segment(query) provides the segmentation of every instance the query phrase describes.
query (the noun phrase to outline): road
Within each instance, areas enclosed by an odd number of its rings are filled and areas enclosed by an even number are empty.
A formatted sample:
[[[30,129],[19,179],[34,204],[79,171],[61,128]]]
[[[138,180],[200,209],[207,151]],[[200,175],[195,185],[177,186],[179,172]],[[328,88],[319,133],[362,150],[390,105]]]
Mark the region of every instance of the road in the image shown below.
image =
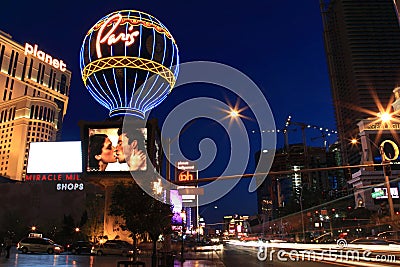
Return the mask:
[[[0,267],[9,267],[13,266],[24,267],[41,266],[39,267],[61,266],[76,267],[80,266],[95,267],[104,267],[117,266],[117,262],[120,260],[127,260],[127,257],[107,256],[102,257],[85,255],[75,255],[63,254],[59,255],[37,254],[24,254],[17,252],[14,247],[11,252],[11,255],[9,259],[5,259],[3,255],[0,259]]]
[[[222,266],[217,259],[219,258],[226,267],[235,267],[239,266],[254,267],[287,267],[296,266],[309,267],[332,266],[356,266],[379,267],[400,267],[399,251],[387,251],[387,247],[383,250],[377,251],[370,255],[371,260],[367,261],[363,260],[338,258],[332,260],[333,256],[325,254],[324,260],[317,253],[316,257],[304,257],[305,254],[294,256],[293,251],[303,252],[308,244],[293,244],[293,246],[285,249],[281,247],[268,248],[268,256],[265,261],[261,261],[257,258],[258,248],[254,246],[235,245],[227,243],[221,249],[213,252],[212,251],[201,254],[197,253],[186,253],[184,267],[189,267],[196,266],[201,267],[214,266]],[[30,267],[34,266],[47,267],[53,266],[76,267],[112,267],[117,266],[117,262],[121,260],[127,260],[130,258],[119,256],[101,256],[79,255],[72,255],[64,253],[60,255],[36,254],[25,254],[19,253],[13,247],[10,259],[5,259],[3,255],[0,259],[0,267]],[[390,254],[397,255],[396,262],[387,262],[371,261],[375,255],[388,255]],[[140,259],[145,262],[147,267],[151,265],[149,257]],[[182,266],[178,258],[175,259],[174,266]],[[347,250],[333,250],[340,252],[344,252]],[[273,252],[272,260],[268,257]],[[218,257],[214,255],[217,253]]]

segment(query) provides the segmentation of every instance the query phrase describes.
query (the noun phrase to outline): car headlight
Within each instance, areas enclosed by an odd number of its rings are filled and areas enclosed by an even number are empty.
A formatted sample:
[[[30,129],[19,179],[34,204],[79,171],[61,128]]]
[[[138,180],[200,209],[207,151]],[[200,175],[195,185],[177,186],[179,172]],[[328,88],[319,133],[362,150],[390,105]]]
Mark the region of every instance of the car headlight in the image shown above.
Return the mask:
[[[55,247],[55,250],[61,250],[61,248],[59,247]]]

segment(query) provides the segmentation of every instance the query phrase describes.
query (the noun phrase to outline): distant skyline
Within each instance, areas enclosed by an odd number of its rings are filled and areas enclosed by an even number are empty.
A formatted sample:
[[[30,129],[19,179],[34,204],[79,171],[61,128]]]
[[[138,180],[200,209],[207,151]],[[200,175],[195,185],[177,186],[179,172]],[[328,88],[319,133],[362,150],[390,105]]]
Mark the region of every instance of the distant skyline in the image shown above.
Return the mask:
[[[331,129],[335,129],[330,87],[324,51],[322,22],[319,7],[319,1],[262,1],[254,0],[238,3],[225,0],[196,2],[180,1],[87,1],[53,2],[40,0],[33,2],[29,1],[7,2],[2,5],[0,20],[0,30],[12,35],[14,40],[22,44],[26,42],[39,45],[41,49],[47,53],[63,60],[72,72],[72,78],[68,110],[64,120],[62,135],[62,141],[80,140],[79,120],[94,121],[102,121],[108,118],[108,111],[92,99],[84,86],[80,76],[79,63],[79,51],[86,32],[102,17],[114,11],[124,9],[134,9],[144,11],[158,18],[169,30],[176,40],[180,51],[180,62],[186,62],[199,60],[220,62],[235,68],[249,76],[263,91],[273,112],[277,129],[284,127],[287,116],[291,115],[293,121],[307,123]],[[218,209],[209,208],[203,212],[214,222],[224,215],[235,213],[253,215],[257,212],[256,193],[247,193],[248,181],[243,180],[232,192],[211,206],[217,205]],[[162,121],[175,105],[193,97],[206,96],[230,102],[233,106],[237,101],[236,97],[229,93],[211,86],[196,85],[177,88],[150,115]],[[198,142],[193,149],[186,147],[206,134],[193,125],[181,138],[189,157],[196,158]],[[290,142],[301,142],[301,131],[289,132]],[[219,176],[217,166],[203,172],[203,177]],[[322,144],[318,131],[307,133],[309,138],[315,138],[315,146]],[[254,128],[251,121],[246,121],[248,131]],[[278,136],[278,146],[283,146],[283,136]],[[254,161],[249,163],[248,172],[254,169]],[[257,141],[252,144],[255,152],[257,148]]]

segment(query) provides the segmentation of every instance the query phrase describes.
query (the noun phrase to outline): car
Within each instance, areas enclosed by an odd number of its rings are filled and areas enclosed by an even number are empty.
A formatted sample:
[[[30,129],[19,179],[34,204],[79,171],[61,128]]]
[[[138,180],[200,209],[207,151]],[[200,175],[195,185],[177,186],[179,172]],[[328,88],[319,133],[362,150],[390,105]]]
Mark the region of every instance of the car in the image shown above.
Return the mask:
[[[323,234],[311,240],[311,243],[326,244],[332,244],[336,243],[337,240],[334,237],[332,232],[328,232],[328,233]]]
[[[90,254],[92,249],[93,245],[91,242],[87,241],[77,241],[70,244],[68,244],[67,247],[67,251],[71,252],[73,254]]]
[[[400,239],[400,231],[384,231],[386,232],[382,232],[376,235],[378,236],[376,237],[388,240],[392,240],[398,242]]]
[[[130,247],[134,246],[132,244],[126,241],[120,240],[108,240],[104,243],[107,244],[119,244],[121,246]]]
[[[126,244],[119,242],[106,242],[106,243],[98,245],[94,245],[91,250],[91,254],[94,254],[99,256],[106,255],[116,255],[129,256],[133,255],[133,249],[131,245],[127,242],[130,246],[126,246]]]
[[[23,253],[34,252],[39,252],[51,254],[55,253],[58,254],[62,253],[64,250],[63,246],[57,244],[53,241],[51,239],[39,237],[27,237],[19,241],[17,245],[17,249]]]
[[[397,242],[389,240],[381,239],[373,237],[368,238],[368,237],[366,238],[358,238],[351,241],[350,244],[356,244],[373,245],[400,245]]]

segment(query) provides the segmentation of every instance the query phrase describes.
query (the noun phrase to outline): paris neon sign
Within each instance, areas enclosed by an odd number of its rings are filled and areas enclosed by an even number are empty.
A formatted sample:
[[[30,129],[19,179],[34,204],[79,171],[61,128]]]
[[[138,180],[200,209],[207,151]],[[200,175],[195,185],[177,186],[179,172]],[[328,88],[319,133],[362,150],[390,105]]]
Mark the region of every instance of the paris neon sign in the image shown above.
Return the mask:
[[[121,14],[115,14],[107,19],[100,28],[97,36],[96,43],[96,51],[98,58],[102,58],[101,48],[101,44],[107,43],[110,46],[119,42],[124,42],[126,46],[130,46],[135,42],[135,38],[139,36],[139,31],[134,31],[133,25],[129,26],[127,33],[120,33],[116,37],[115,32],[121,23],[123,19]],[[114,23],[111,28],[107,31],[105,31],[109,24]]]

